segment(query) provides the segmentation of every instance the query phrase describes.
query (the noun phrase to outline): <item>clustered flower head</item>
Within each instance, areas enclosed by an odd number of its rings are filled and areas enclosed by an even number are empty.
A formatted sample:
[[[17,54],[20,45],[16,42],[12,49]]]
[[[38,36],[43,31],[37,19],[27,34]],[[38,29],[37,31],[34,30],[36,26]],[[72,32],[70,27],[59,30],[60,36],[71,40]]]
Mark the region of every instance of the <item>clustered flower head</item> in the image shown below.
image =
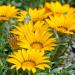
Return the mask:
[[[35,22],[35,24],[33,24],[33,22],[30,21],[28,24],[23,24],[25,25],[21,24],[17,26],[16,25],[16,29],[14,29],[11,31],[14,35],[18,35],[18,40],[21,42],[16,43],[22,48],[33,49],[31,48],[36,49],[37,49],[41,51],[50,51],[54,49],[54,46],[56,46],[55,41],[56,43],[56,39],[54,38],[50,38],[52,35],[53,34],[48,31],[48,24],[44,24],[46,23],[43,21],[39,21]]]
[[[6,21],[10,19],[15,18],[18,13],[18,9],[14,6],[8,5],[4,5],[0,6],[0,21]]]
[[[33,73],[36,72],[36,68],[38,68],[44,70],[46,69],[44,68],[50,68],[50,66],[46,63],[49,63],[50,62],[47,56],[44,55],[44,52],[41,51],[41,52],[38,50],[32,49],[25,51],[27,50],[24,49],[20,50],[16,51],[18,52],[13,52],[12,54],[8,56],[9,58],[7,60],[8,62],[13,64],[11,67],[11,69],[16,68],[18,71],[21,67],[24,71],[26,70],[31,71],[31,69]]]
[[[23,71],[27,70],[28,71],[32,71],[34,74],[37,70],[37,68],[44,70],[46,69],[44,68],[50,68],[49,64],[50,62],[49,58],[45,53],[47,50],[49,54],[51,52],[49,51],[55,50],[55,46],[57,46],[56,41],[57,41],[55,37],[54,38],[52,31],[50,30],[56,30],[58,32],[65,34],[74,34],[75,28],[75,9],[68,4],[62,4],[59,2],[52,2],[48,3],[44,3],[46,4],[42,7],[40,8],[33,8],[35,9],[29,8],[29,10],[28,11],[24,10],[17,11],[19,10],[13,6],[9,5],[6,5],[0,6],[0,21],[3,21],[8,20],[15,17],[17,19],[18,23],[19,24],[15,25],[14,29],[13,29],[10,31],[12,36],[9,39],[9,45],[14,48],[12,49],[17,49],[17,51],[15,50],[12,51],[14,52],[9,55],[8,56],[7,61],[12,64],[12,65],[11,69],[16,68],[17,70],[22,69]]]
[[[51,15],[56,15],[69,14],[73,14],[75,11],[75,10],[72,6],[71,8],[69,4],[62,4],[59,2],[51,2],[49,3],[45,3],[45,8],[47,12],[51,12]]]
[[[74,17],[67,15],[63,16],[65,15],[56,16],[55,14],[55,16],[51,16],[50,19],[46,19],[46,20],[50,27],[56,30],[57,31],[61,32],[62,33],[71,34],[75,33],[72,31],[75,31],[75,17]]]

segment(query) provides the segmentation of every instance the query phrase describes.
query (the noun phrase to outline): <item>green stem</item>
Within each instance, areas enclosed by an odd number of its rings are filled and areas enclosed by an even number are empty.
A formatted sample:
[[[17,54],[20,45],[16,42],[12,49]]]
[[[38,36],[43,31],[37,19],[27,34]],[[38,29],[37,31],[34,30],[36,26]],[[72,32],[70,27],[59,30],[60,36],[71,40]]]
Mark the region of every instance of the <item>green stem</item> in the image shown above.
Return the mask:
[[[19,72],[17,70],[17,75],[19,75]]]
[[[28,72],[28,75],[31,75],[31,72]]]
[[[56,30],[54,30],[55,37],[59,40],[60,40],[59,36]]]
[[[25,75],[34,75],[30,72],[29,72],[25,71]]]

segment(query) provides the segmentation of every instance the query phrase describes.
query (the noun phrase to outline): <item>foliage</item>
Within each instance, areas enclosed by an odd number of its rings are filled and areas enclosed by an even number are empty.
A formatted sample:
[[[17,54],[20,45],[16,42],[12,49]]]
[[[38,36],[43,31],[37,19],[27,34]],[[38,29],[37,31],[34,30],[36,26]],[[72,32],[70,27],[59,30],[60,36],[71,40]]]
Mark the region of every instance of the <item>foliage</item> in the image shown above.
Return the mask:
[[[47,67],[45,70],[41,70],[37,69],[38,71],[35,73],[34,74],[30,72],[28,74],[27,71],[23,71],[22,69],[19,69],[17,72],[16,69],[10,69],[11,64],[10,64],[5,60],[7,59],[9,54],[11,54],[14,50],[10,44],[9,37],[10,39],[10,35],[12,35],[10,31],[14,28],[15,28],[15,24],[17,27],[19,24],[17,20],[18,19],[12,18],[6,21],[0,21],[0,75],[75,75],[75,37],[74,39],[75,35],[75,34],[71,35],[64,34],[60,32],[53,29],[50,29],[50,32],[54,34],[53,35],[51,38],[55,38],[58,40],[56,41],[57,47],[56,45],[55,50],[53,50],[50,52],[46,52],[45,55],[49,57],[50,62],[49,66],[50,64],[51,69],[47,69]],[[55,2],[56,0],[0,0],[0,5],[7,5],[12,4],[10,5],[15,5],[16,7],[17,8],[21,10],[24,10],[28,12],[29,8],[36,8],[43,7],[46,2],[53,2],[53,1]],[[63,4],[69,3],[72,7],[75,7],[75,0],[58,0],[59,1]],[[11,41],[14,42],[14,39]],[[27,16],[26,20],[28,18]],[[24,25],[23,22],[22,25]],[[20,38],[25,38],[23,37],[22,37]],[[43,28],[42,26],[41,29]],[[37,13],[36,11],[35,13]]]

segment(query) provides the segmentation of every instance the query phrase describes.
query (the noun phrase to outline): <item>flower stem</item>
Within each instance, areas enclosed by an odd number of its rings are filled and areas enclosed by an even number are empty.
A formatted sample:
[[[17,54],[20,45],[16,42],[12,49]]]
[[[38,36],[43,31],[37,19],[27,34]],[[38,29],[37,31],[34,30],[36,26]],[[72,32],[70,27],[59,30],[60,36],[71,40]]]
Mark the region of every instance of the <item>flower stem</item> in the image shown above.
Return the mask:
[[[32,72],[27,72],[26,70],[25,75],[34,75],[30,73]]]
[[[59,36],[56,30],[54,30],[54,32],[56,39],[60,40]]]
[[[31,72],[28,72],[28,75],[31,75]]]

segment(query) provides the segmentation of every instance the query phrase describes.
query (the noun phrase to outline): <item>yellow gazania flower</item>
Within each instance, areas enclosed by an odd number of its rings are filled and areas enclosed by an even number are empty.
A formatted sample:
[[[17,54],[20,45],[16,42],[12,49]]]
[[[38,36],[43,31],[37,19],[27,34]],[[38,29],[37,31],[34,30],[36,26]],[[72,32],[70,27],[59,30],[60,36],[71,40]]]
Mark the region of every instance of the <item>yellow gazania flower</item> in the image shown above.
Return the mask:
[[[0,21],[5,21],[15,17],[17,13],[18,9],[15,8],[15,6],[7,5],[4,5],[0,6]]]
[[[25,21],[25,20],[27,17],[28,12],[26,11],[20,11],[19,17],[18,15],[17,17],[18,21],[21,21],[19,22],[24,21]]]
[[[67,14],[67,13],[72,11],[74,9],[70,8],[69,4],[61,4],[61,3],[57,1],[55,2],[45,3],[45,8],[47,12],[51,12],[53,16],[54,15],[59,14],[57,15],[63,14]]]
[[[50,13],[46,13],[46,10],[44,8],[36,9],[31,9],[30,7],[29,12],[30,17],[31,15],[31,20],[35,21],[44,19],[44,18],[48,17]]]
[[[7,61],[12,64],[13,64],[11,67],[11,69],[16,68],[18,71],[21,67],[23,70],[23,71],[28,70],[28,71],[32,71],[34,74],[36,72],[36,68],[38,68],[42,70],[45,70],[45,68],[50,68],[50,67],[47,63],[51,62],[49,61],[47,56],[44,55],[44,52],[40,52],[39,50],[33,50],[35,49],[29,50],[27,50],[27,51],[23,49],[21,50],[16,51],[18,52],[13,52],[12,54],[8,56]]]
[[[50,51],[54,49],[53,45],[54,46],[57,44],[54,44],[56,40],[55,38],[50,38],[52,35],[52,33],[48,32],[48,25],[44,23],[46,22],[43,21],[39,21],[34,24],[31,22],[28,23],[30,24],[26,24],[17,26],[15,27],[17,28],[12,30],[13,36],[15,34],[19,36],[18,40],[21,41],[17,44],[22,48],[23,48],[32,49],[30,48],[39,49],[41,51]]]
[[[46,13],[46,10],[44,8],[36,9],[38,8],[32,9],[30,7],[28,12],[26,11],[21,11],[21,14],[17,17],[18,19],[18,21],[25,21],[27,15],[29,15],[28,18],[33,21],[35,22],[36,21],[41,20],[49,16],[50,14],[51,13]]]
[[[75,17],[75,8],[71,7],[67,14],[69,16]],[[66,15],[65,14],[65,16],[66,16]]]
[[[65,15],[67,16],[62,15],[60,16],[58,16],[50,17],[50,19],[46,19],[47,22],[51,28],[53,28],[58,31],[64,33],[69,34],[73,34],[73,31],[75,31],[75,18],[70,15],[71,16]]]

